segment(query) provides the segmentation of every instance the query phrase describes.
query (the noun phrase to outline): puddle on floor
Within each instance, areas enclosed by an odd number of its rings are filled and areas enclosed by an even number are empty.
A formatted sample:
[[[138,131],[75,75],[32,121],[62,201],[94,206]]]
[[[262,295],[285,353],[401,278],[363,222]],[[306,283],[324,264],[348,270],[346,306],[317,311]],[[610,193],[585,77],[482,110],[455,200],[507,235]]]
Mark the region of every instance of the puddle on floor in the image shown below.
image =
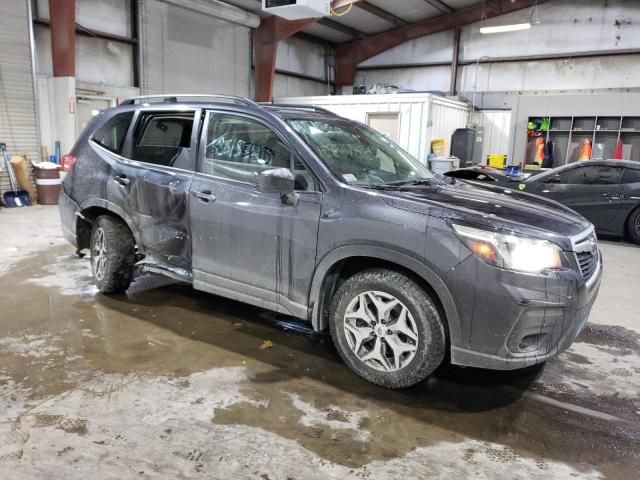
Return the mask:
[[[94,292],[87,261],[74,256],[70,247],[56,247],[21,261],[14,274],[0,276],[0,304],[4,305],[0,336],[0,416],[5,417],[0,457],[15,462],[30,457],[33,465],[54,466],[61,475],[76,464],[88,469],[106,458],[132,474],[175,471],[187,476],[204,472],[245,476],[256,474],[253,464],[265,466],[263,473],[282,478],[296,470],[299,478],[342,478],[352,472],[368,478],[411,478],[409,466],[438,476],[475,474],[505,476],[519,468],[523,478],[572,477],[597,478],[597,471],[622,479],[640,468],[638,430],[615,428],[591,419],[586,419],[520,397],[531,385],[565,385],[568,402],[576,392],[596,398],[608,392],[592,387],[577,391],[575,382],[586,381],[582,373],[592,370],[600,377],[622,380],[632,390],[639,373],[628,363],[617,367],[615,359],[630,349],[637,359],[637,347],[606,339],[579,343],[543,371],[499,372],[443,367],[433,379],[409,390],[389,391],[364,382],[339,361],[327,335],[314,333],[303,323],[242,304],[192,290],[190,286],[151,276],[138,278],[127,295],[105,296]],[[632,407],[631,390],[625,390],[621,401]],[[260,349],[266,340],[273,342],[273,348]]]

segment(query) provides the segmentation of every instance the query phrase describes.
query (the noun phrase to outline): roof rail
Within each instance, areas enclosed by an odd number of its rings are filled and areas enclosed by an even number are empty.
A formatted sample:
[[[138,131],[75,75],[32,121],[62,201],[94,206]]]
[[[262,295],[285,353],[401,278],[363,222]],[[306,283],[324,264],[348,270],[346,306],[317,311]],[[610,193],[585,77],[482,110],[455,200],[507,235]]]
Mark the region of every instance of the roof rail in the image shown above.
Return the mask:
[[[198,99],[221,100],[230,100],[238,104],[246,106],[260,108],[259,104],[243,96],[222,94],[165,94],[163,95],[149,95],[133,97],[125,100],[120,103],[120,105],[133,105],[139,103],[155,102],[160,103],[178,103],[179,99],[185,99],[189,100]]]
[[[326,113],[331,115],[336,116],[337,114],[325,108],[319,107],[313,105],[297,104],[279,104],[263,102],[260,102],[259,105],[265,107],[283,108],[287,108],[305,110],[309,110],[321,113]]]

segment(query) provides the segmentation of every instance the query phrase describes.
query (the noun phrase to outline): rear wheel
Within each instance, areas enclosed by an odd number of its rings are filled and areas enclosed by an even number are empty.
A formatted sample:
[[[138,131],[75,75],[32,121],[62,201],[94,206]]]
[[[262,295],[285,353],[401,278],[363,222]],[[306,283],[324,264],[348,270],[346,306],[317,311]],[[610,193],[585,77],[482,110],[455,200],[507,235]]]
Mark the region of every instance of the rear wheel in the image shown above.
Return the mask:
[[[405,275],[385,269],[375,269],[361,272],[349,278],[338,290],[333,300],[330,325],[333,340],[339,353],[347,365],[363,378],[373,383],[390,388],[402,388],[411,386],[427,378],[442,362],[445,352],[445,333],[442,320],[430,296],[416,283]]]
[[[135,241],[128,227],[119,219],[109,216],[101,216],[96,221],[92,230],[90,246],[92,274],[99,291],[103,293],[120,293],[126,291],[132,280],[135,262]]]
[[[627,221],[627,232],[632,242],[640,245],[640,207],[634,210],[630,215]]]

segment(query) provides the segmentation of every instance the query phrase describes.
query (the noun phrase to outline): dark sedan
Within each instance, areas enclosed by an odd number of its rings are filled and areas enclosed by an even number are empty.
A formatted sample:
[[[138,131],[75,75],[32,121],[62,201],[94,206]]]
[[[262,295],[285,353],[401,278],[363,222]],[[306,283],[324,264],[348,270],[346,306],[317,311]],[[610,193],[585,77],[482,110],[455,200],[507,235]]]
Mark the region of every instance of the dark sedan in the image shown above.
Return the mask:
[[[640,244],[640,162],[617,160],[609,160],[597,161],[592,160],[574,163],[541,173],[526,179],[518,184],[511,184],[507,187],[553,199],[573,209],[593,223],[599,233],[618,236],[627,236],[635,243]]]

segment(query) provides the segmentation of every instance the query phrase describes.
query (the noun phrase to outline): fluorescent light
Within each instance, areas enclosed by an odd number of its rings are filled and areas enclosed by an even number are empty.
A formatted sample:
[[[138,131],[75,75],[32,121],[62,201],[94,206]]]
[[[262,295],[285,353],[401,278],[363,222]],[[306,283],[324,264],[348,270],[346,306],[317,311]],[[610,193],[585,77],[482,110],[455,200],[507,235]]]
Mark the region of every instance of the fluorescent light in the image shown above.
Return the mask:
[[[531,23],[527,22],[527,23],[514,24],[506,25],[493,26],[489,27],[480,27],[480,34],[488,34],[509,32],[522,30],[526,30],[531,28]]]

